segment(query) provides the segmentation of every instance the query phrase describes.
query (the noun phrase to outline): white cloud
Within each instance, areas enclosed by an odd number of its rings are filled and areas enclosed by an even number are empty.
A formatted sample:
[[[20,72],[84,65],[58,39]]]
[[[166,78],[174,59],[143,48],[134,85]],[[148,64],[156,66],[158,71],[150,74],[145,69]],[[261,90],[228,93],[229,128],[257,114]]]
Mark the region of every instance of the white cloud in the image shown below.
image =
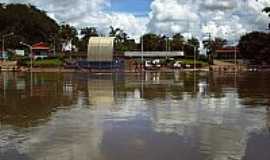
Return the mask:
[[[262,9],[267,6],[270,6],[270,0],[217,0],[189,0],[191,1],[183,0],[154,0],[151,5],[150,22],[148,26],[149,31],[154,32],[161,33],[165,33],[169,34],[177,32],[181,32],[189,36],[188,32],[200,38],[202,38],[205,34],[203,33],[211,32],[215,36],[226,37],[224,38],[234,37],[232,39],[239,38],[239,35],[243,34],[252,30],[262,30],[266,29],[268,21],[270,21],[266,14],[262,13]]]
[[[192,26],[198,25],[199,19],[199,15],[195,12],[193,10],[192,5],[188,3],[183,1],[183,3],[179,1],[175,0],[156,0],[152,2],[151,6],[150,21],[148,25],[149,29],[149,31],[154,32],[161,33],[182,32],[189,32],[189,29],[193,28]]]
[[[137,40],[139,39],[140,35],[141,35],[146,32],[147,28],[146,29],[146,25],[148,22],[148,18],[140,17],[135,17],[134,15],[125,13],[120,13],[114,12],[109,16],[111,16],[112,24],[112,26],[114,26],[122,29],[128,33],[130,37],[134,38]]]

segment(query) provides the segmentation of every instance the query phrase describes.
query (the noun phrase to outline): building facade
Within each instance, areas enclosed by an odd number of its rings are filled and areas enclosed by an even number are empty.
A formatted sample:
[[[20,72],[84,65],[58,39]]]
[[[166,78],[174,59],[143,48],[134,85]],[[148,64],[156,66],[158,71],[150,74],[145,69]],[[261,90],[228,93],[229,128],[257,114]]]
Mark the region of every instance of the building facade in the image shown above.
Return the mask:
[[[230,46],[226,47],[225,47],[217,49],[216,52],[215,58],[218,59],[230,60],[233,59],[238,58],[236,59],[241,59],[241,56],[239,48]]]

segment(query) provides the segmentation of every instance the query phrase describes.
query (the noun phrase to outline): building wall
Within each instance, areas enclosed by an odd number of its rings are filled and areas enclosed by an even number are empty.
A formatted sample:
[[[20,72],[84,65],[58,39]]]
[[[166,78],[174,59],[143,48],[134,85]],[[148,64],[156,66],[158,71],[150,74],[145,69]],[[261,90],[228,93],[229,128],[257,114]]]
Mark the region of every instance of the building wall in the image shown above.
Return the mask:
[[[234,59],[235,57],[235,53],[233,52],[218,52],[216,58],[219,59]],[[239,52],[236,53],[236,57],[237,59],[241,58],[241,56]]]

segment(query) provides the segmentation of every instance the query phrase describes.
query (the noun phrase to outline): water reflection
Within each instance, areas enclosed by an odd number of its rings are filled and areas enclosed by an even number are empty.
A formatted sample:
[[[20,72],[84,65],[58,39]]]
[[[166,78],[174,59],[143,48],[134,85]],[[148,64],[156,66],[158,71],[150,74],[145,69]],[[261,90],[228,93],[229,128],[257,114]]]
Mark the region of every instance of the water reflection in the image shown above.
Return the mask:
[[[99,79],[92,79],[88,80],[88,86],[89,102],[94,106],[101,106],[99,105],[106,106],[104,105],[110,106],[114,104],[114,86],[113,81],[110,76],[109,78]]]
[[[35,74],[31,75],[19,73],[0,73],[0,118],[1,122],[0,135],[0,159],[52,159],[107,160],[132,159],[152,160],[166,159],[212,159],[216,160],[243,159],[254,159],[258,153],[265,155],[261,159],[269,159],[266,148],[270,147],[269,139],[270,113],[267,109],[269,107],[270,93],[269,74],[265,73],[222,74],[214,73],[159,73],[147,72],[143,74],[121,75],[123,74],[101,75],[69,74]]]

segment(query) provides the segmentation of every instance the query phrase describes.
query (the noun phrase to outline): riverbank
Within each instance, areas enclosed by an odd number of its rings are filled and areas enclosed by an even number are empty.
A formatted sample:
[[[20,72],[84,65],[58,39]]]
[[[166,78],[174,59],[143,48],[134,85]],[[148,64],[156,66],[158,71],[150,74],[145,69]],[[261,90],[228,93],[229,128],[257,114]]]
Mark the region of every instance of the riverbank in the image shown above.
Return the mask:
[[[162,68],[154,70],[150,70],[132,69],[133,70],[127,69],[79,69],[67,69],[63,67],[51,68],[43,68],[45,67],[40,68],[34,67],[33,69],[32,67],[32,72],[37,73],[113,73],[117,72],[122,73],[133,73],[152,72],[164,72],[164,73],[168,72],[168,73],[177,71],[180,72],[194,72],[194,68],[178,69],[167,68],[167,67]],[[204,67],[195,69],[195,71],[200,72],[218,72],[222,73],[235,72],[242,72],[249,71],[248,67],[242,66],[220,66],[214,65],[212,66]],[[31,69],[27,67],[20,67],[16,69],[4,70],[1,71],[3,72],[20,72],[24,73],[31,72]]]

